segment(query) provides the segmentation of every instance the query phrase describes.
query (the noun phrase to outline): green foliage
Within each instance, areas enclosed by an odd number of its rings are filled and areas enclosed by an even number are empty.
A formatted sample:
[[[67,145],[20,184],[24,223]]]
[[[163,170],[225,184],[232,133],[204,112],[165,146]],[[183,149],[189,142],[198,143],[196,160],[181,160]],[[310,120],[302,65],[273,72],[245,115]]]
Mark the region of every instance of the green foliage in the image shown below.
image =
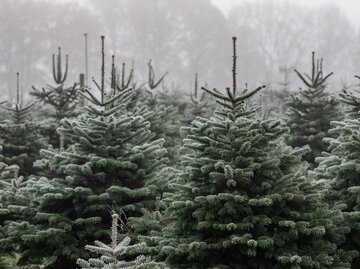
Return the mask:
[[[91,269],[136,268],[165,268],[166,264],[172,268],[263,269],[347,269],[360,267],[358,252],[360,248],[360,193],[359,176],[360,123],[358,119],[359,97],[345,90],[340,96],[342,101],[351,107],[346,122],[333,121],[330,132],[330,120],[339,119],[338,102],[326,92],[326,84],[330,76],[323,73],[322,60],[316,60],[313,52],[311,75],[296,72],[306,89],[288,97],[288,128],[280,118],[283,113],[282,103],[289,93],[286,76],[282,91],[270,91],[256,99],[256,95],[266,86],[239,90],[236,81],[236,37],[233,38],[232,86],[222,91],[204,86],[200,95],[197,73],[195,77],[194,88],[186,100],[184,93],[166,86],[164,80],[166,74],[156,77],[154,65],[149,60],[147,82],[142,84],[135,80],[134,65],[128,70],[123,62],[121,70],[117,70],[113,55],[109,87],[106,86],[104,36],[102,36],[101,77],[99,81],[93,79],[95,87],[64,86],[68,72],[68,58],[66,54],[64,70],[60,48],[57,56],[53,55],[53,77],[56,84],[39,90],[33,87],[32,95],[37,97],[44,109],[41,117],[47,117],[46,128],[29,119],[34,103],[23,106],[17,83],[17,102],[11,106],[0,104],[8,114],[0,116],[0,268],[25,268],[74,269],[79,267]],[[329,151],[316,159],[319,165],[314,171],[308,172],[315,159],[325,148],[327,142]],[[79,97],[89,103],[80,113],[78,106]],[[52,146],[46,149],[47,144],[41,136],[40,130],[48,137]],[[287,138],[291,146],[285,144],[284,137],[290,128],[291,133]],[[111,245],[105,243],[111,234]],[[111,233],[107,225],[112,219]],[[263,107],[260,111],[253,103]],[[263,106],[270,102],[273,107]]]
[[[233,89],[226,88],[226,94],[216,90],[203,89],[213,95],[222,108],[216,112],[217,116],[208,119],[199,117],[186,129],[188,135],[184,141],[184,146],[188,151],[181,158],[182,166],[176,180],[173,184],[175,189],[166,216],[174,222],[163,230],[159,243],[162,247],[159,258],[165,258],[167,263],[174,268],[270,268],[274,269],[303,268],[350,268],[351,253],[337,249],[336,245],[344,240],[344,234],[348,230],[339,211],[329,209],[322,196],[323,186],[316,184],[306,177],[307,166],[301,162],[301,157],[307,148],[295,150],[281,142],[281,136],[288,130],[281,121],[271,120],[257,120],[250,117],[255,110],[246,106],[246,100],[263,87],[237,94],[236,79],[236,56],[234,39]]]
[[[167,89],[158,89],[167,74],[162,75],[157,81],[153,65],[150,60],[148,64],[148,78],[147,82],[141,85],[137,85],[140,84],[134,81],[132,85],[135,91],[135,95],[133,101],[128,105],[127,109],[134,112],[136,114],[140,112],[150,124],[150,130],[155,135],[153,139],[164,139],[164,146],[168,152],[167,156],[169,159],[171,165],[176,164],[179,158],[179,151],[181,143],[180,132],[181,121],[180,112],[180,107],[183,102],[177,102],[174,93],[170,93]],[[116,88],[119,93],[124,87],[122,82],[120,83],[122,84],[116,83]],[[120,79],[116,80],[119,81],[125,81],[125,76],[123,71]],[[128,81],[133,74],[133,68],[130,73]],[[168,100],[174,100],[171,102]]]
[[[0,161],[10,165],[15,164],[20,167],[20,173],[27,177],[34,172],[33,165],[34,161],[40,158],[39,150],[46,147],[46,143],[42,137],[39,132],[39,127],[36,123],[27,121],[22,123],[17,124],[8,120],[0,123],[0,136],[2,145],[0,155]]]
[[[329,95],[329,94],[326,90],[326,84],[327,80],[333,73],[325,75],[323,71],[322,60],[315,60],[315,54],[313,51],[312,56],[312,66],[311,75],[306,74],[302,75],[296,69],[295,71],[307,89],[303,90],[296,94],[290,96],[287,105],[289,110],[288,115],[288,124],[290,128],[290,134],[288,137],[288,143],[294,147],[300,147],[306,145],[310,145],[311,151],[303,157],[311,164],[315,164],[315,157],[320,155],[320,153],[326,149],[326,147],[322,140],[327,134],[332,120],[338,120],[342,117],[338,107],[339,102]]]
[[[11,218],[16,217],[12,214],[15,208],[14,202],[20,198],[25,200],[20,191],[20,188],[24,186],[24,177],[19,175],[19,167],[15,165],[9,166],[4,163],[0,163],[0,220],[0,224],[11,219]],[[12,205],[12,208],[8,208],[8,205]]]
[[[360,106],[360,97],[358,96],[358,92],[354,93],[355,92],[350,92],[347,90],[343,89],[342,93],[339,94],[340,98],[340,101],[345,104],[348,108],[348,110],[344,112],[348,118],[355,119],[359,118]],[[359,79],[360,79],[360,77],[358,76],[354,76]]]
[[[75,268],[77,257],[87,258],[88,254],[84,250],[85,245],[97,240],[104,240],[108,234],[107,225],[109,218],[108,210],[113,209],[122,213],[123,224],[122,231],[131,234],[136,234],[127,222],[130,217],[136,218],[141,216],[143,208],[151,209],[155,207],[155,198],[158,192],[158,187],[147,182],[168,162],[164,156],[167,152],[163,147],[164,140],[154,140],[154,136],[150,130],[150,125],[142,113],[147,114],[146,110],[133,112],[125,110],[134,93],[130,88],[117,93],[112,89],[106,89],[104,83],[104,65],[102,65],[101,84],[96,83],[100,92],[99,98],[87,88],[81,94],[91,102],[90,106],[84,108],[85,113],[77,119],[63,119],[58,132],[69,140],[70,146],[63,151],[47,150],[42,151],[46,159],[43,164],[56,176],[49,178],[43,177],[30,179],[27,184],[27,191],[33,195],[33,204],[37,211],[32,218],[26,221],[13,223],[9,229],[19,241],[19,249],[22,254],[21,262],[50,258],[55,261],[47,268]],[[104,64],[104,38],[102,50]]]
[[[214,110],[215,106],[214,107],[214,102],[204,91],[200,94],[198,91],[199,85],[198,79],[198,75],[197,73],[195,74],[194,87],[192,91],[191,89],[189,94],[190,98],[187,102],[186,104],[182,122],[184,126],[188,126],[197,116],[204,117],[211,116]]]
[[[15,198],[15,196],[19,186],[22,184],[23,177],[18,176],[19,167],[15,165],[9,166],[4,163],[0,163],[0,243],[0,253],[5,253],[9,251],[3,241],[7,239],[6,238],[4,226],[5,222],[12,219],[11,211],[8,207],[8,205],[12,204]],[[4,265],[5,267],[5,256],[0,255]]]
[[[0,268],[3,269],[7,269],[9,268],[5,260],[5,258],[3,254],[1,254],[0,257]]]
[[[65,87],[64,83],[66,79],[68,70],[68,55],[66,55],[66,65],[64,75],[62,73],[62,64],[61,49],[59,46],[59,51],[55,62],[55,54],[53,54],[53,78],[57,86],[48,85],[47,88],[38,89],[33,86],[33,91],[29,93],[36,97],[44,106],[42,109],[42,115],[45,119],[42,128],[43,133],[48,137],[50,144],[57,148],[64,147],[64,143],[56,132],[56,130],[60,125],[60,121],[65,118],[73,118],[79,115],[80,111],[77,109],[78,105],[78,97],[77,93],[79,89],[79,85],[75,83],[70,87]]]
[[[335,206],[343,210],[343,213],[347,220],[348,224],[351,228],[351,232],[347,236],[346,242],[342,246],[345,250],[360,251],[360,169],[359,171],[360,164],[359,160],[360,154],[360,121],[357,119],[349,120],[351,119],[340,122],[332,122],[332,128],[329,132],[334,138],[326,138],[326,142],[329,144],[328,153],[324,153],[322,157],[318,157],[316,160],[319,164],[318,168],[314,171],[318,180],[325,181],[328,185],[329,190],[327,195],[330,203]],[[360,259],[358,258],[352,262],[352,268],[360,268]]]
[[[7,111],[7,115],[8,119],[3,120],[0,124],[0,138],[1,148],[0,161],[10,165],[17,164],[20,168],[20,173],[24,176],[28,176],[33,173],[33,162],[39,158],[39,153],[40,149],[45,148],[47,144],[41,135],[39,129],[39,125],[35,122],[29,120],[30,115],[30,111],[34,103],[23,106],[20,102],[19,83],[19,75],[18,73],[17,88],[17,103],[11,107],[3,105],[0,107]]]
[[[84,247],[91,252],[101,254],[101,258],[91,258],[87,261],[83,259],[78,259],[77,263],[81,268],[86,269],[107,269],[118,268],[141,269],[156,269],[165,268],[164,264],[152,261],[150,257],[147,257],[143,255],[138,256],[132,261],[126,261],[123,256],[132,252],[138,252],[145,247],[145,243],[141,243],[130,245],[131,238],[125,237],[122,241],[118,242],[118,228],[120,216],[114,212],[112,215],[112,232],[111,237],[112,241],[111,245],[107,245],[99,241],[95,241],[95,245],[88,245]]]
[[[19,167],[16,165],[9,166],[3,163],[0,163],[0,268],[10,269],[11,268],[17,268],[16,264],[20,257],[16,252],[17,250],[17,243],[13,239],[14,234],[8,231],[12,221],[16,221],[20,219],[25,219],[29,216],[33,215],[34,211],[31,210],[30,205],[32,201],[32,197],[25,191],[26,183],[23,176],[19,176]],[[28,269],[35,268],[28,265],[23,269]]]

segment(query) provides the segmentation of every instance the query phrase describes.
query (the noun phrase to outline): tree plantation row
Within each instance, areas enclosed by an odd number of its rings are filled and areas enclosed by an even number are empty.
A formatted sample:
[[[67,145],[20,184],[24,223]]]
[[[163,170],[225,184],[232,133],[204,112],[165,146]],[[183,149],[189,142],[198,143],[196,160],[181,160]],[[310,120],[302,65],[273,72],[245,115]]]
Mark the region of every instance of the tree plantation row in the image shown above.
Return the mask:
[[[135,81],[133,67],[116,66],[115,56],[105,55],[105,37],[101,36],[101,77],[90,84],[67,82],[69,56],[63,57],[61,49],[52,57],[52,73],[54,82],[43,88],[32,87],[33,101],[24,104],[19,86],[21,76],[17,75],[16,102],[10,103],[3,100],[0,127],[0,268],[95,269],[144,268],[281,269],[360,269],[360,96],[355,89],[344,89],[336,97],[330,94],[326,86],[333,74],[323,72],[325,63],[312,52],[309,72],[295,70],[301,90],[289,89],[286,81],[277,89],[268,89],[264,86],[249,89],[240,87],[237,81],[237,62],[236,37],[232,37],[232,78],[227,89],[218,89],[200,84],[196,73],[193,90],[182,92],[166,86],[166,73],[158,75],[152,62],[148,63],[147,82]],[[106,72],[107,63],[111,63],[111,72]]]

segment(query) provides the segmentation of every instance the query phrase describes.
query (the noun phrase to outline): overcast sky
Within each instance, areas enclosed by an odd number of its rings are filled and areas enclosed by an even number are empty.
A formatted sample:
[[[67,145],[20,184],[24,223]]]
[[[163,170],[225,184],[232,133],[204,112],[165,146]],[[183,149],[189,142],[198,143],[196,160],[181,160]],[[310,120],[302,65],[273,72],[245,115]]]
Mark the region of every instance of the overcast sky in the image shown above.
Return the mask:
[[[256,83],[278,82],[284,77],[280,72],[280,67],[289,66],[306,69],[310,60],[310,52],[315,51],[326,60],[328,69],[335,72],[337,77],[332,80],[338,85],[334,89],[344,81],[352,84],[354,74],[360,74],[359,64],[360,60],[360,0],[163,0],[166,5],[152,7],[153,0],[126,0],[131,12],[124,11],[127,24],[117,18],[119,10],[107,15],[112,6],[105,3],[119,3],[118,9],[122,9],[123,0],[58,0],[45,0],[50,2],[77,3],[84,7],[98,6],[98,17],[91,14],[91,10],[74,8],[74,13],[67,11],[69,16],[60,16],[63,9],[59,12],[47,5],[50,11],[38,19],[42,23],[53,19],[59,22],[53,24],[61,34],[55,34],[54,26],[44,27],[44,34],[36,31],[37,26],[32,29],[34,43],[25,47],[29,50],[21,51],[24,45],[9,46],[7,55],[12,55],[14,46],[20,53],[3,64],[10,67],[0,67],[0,82],[6,80],[0,88],[12,89],[14,69],[23,74],[24,84],[46,83],[47,76],[44,63],[49,64],[49,56],[59,44],[72,56],[73,69],[72,74],[77,80],[78,72],[83,71],[84,59],[84,41],[82,33],[89,32],[89,46],[94,69],[91,74],[97,74],[95,69],[98,63],[99,34],[106,34],[112,42],[107,43],[107,49],[124,61],[135,61],[139,67],[139,74],[146,74],[146,59],[153,58],[160,70],[168,70],[173,77],[170,79],[180,84],[192,77],[195,72],[202,73],[203,81],[216,81],[216,86],[223,86],[227,81],[228,56],[229,42],[225,43],[230,34],[246,37],[246,42],[241,42],[242,54],[239,60],[244,79]],[[286,16],[286,25],[297,22],[296,27],[282,27],[276,24],[276,17],[271,15],[252,22],[248,16],[252,11],[251,4],[260,2],[265,3],[272,1],[276,4],[292,3],[303,12],[295,12],[300,17]],[[7,24],[2,29],[6,34],[1,34],[0,41],[7,45],[7,36],[13,36],[14,44],[23,44],[23,35],[24,23],[20,22],[15,34],[13,24]],[[247,3],[244,10],[236,10],[246,18],[237,22],[237,17],[225,19],[217,12],[211,10],[210,3],[219,8],[227,16],[233,7]],[[157,18],[164,7],[180,18],[178,22],[159,28],[168,17]],[[33,0],[34,8],[24,5],[32,11],[22,15],[32,21],[38,6],[43,0]],[[317,16],[322,14],[320,6],[329,4],[333,6],[327,9],[335,16]],[[181,21],[187,19],[187,10],[191,11],[192,4],[201,1],[201,5],[193,5],[199,9],[189,13],[188,19],[193,20],[181,26]],[[37,68],[32,68],[28,63],[34,59],[39,59],[36,63]],[[140,39],[149,41],[149,46],[143,46],[143,42],[131,43]],[[199,42],[209,42],[206,48],[199,49]],[[40,37],[48,40],[44,44],[36,45]],[[19,1],[9,0],[25,5],[29,0]],[[214,21],[214,27],[209,31],[206,27]],[[144,17],[132,16],[138,10]],[[4,0],[0,0],[0,7],[6,7]],[[203,13],[207,11],[212,12],[212,18]],[[355,26],[349,27],[344,17]],[[334,7],[339,9],[343,16],[334,11]],[[299,32],[298,27],[309,30]],[[254,26],[259,27],[259,31],[253,31]],[[281,9],[269,9],[275,13]],[[234,23],[239,27],[232,30]],[[148,15],[148,8],[154,13]],[[313,10],[301,7],[313,7]],[[177,56],[176,49],[181,52]],[[306,16],[309,11],[313,13]],[[36,19],[33,25],[37,25]]]
[[[360,27],[360,0],[272,0],[278,2],[290,1],[310,6],[316,6],[328,3],[332,3],[339,7],[354,25],[358,28]],[[220,8],[226,15],[232,7],[237,4],[248,1],[254,2],[259,0],[211,0],[214,4]]]
[[[360,26],[360,0],[272,0],[278,2],[290,1],[310,6],[317,6],[322,4],[331,3],[335,4],[337,6],[344,12],[354,26],[356,26],[359,30]],[[249,1],[253,2],[258,0],[208,0],[218,7],[225,13],[223,14],[227,15],[231,8],[236,5],[244,2]],[[54,0],[60,2],[72,1],[82,3],[86,3],[87,0]],[[100,1],[105,1],[103,0],[97,0]],[[150,0],[143,0],[148,1]]]

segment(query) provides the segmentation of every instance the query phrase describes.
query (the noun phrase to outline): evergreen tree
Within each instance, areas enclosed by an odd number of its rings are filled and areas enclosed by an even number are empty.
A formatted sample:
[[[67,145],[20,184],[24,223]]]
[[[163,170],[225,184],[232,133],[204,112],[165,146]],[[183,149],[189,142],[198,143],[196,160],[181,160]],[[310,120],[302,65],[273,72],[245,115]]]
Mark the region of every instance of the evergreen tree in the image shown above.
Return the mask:
[[[24,182],[24,177],[19,175],[19,167],[16,165],[9,166],[4,163],[0,163],[0,225],[7,221],[14,218],[11,213],[11,209],[6,206],[9,205],[13,205],[15,199],[16,199],[15,195],[19,195],[18,190],[23,186]]]
[[[302,75],[296,69],[295,72],[308,89],[302,90],[296,94],[292,94],[288,100],[287,105],[289,110],[288,115],[288,124],[290,128],[290,134],[288,137],[289,144],[294,147],[300,147],[308,144],[312,150],[308,153],[303,158],[311,164],[315,164],[315,157],[320,155],[320,153],[326,149],[326,147],[322,140],[327,134],[332,120],[339,120],[341,116],[338,106],[339,102],[337,100],[330,96],[326,89],[326,84],[327,80],[333,73],[325,75],[323,71],[322,60],[315,60],[315,53],[312,51],[312,66],[311,75],[306,74]]]
[[[19,73],[17,73],[17,102],[11,107],[1,105],[1,108],[7,111],[7,118],[0,123],[0,131],[1,149],[0,162],[3,162],[9,165],[18,165],[20,168],[20,174],[26,177],[33,173],[33,162],[39,158],[39,150],[46,147],[46,143],[39,131],[39,126],[36,122],[29,120],[30,112],[34,103],[25,106],[24,107],[20,101],[19,82]]]
[[[179,156],[179,149],[181,144],[180,133],[181,119],[180,121],[179,107],[173,104],[175,102],[168,102],[173,98],[171,93],[165,91],[161,91],[160,86],[167,74],[168,73],[163,74],[160,78],[156,78],[155,70],[151,60],[148,61],[148,73],[147,82],[139,85],[139,83],[134,81],[134,68],[131,69],[130,73],[126,78],[125,71],[125,67],[124,63],[121,74],[117,80],[116,86],[117,92],[127,88],[131,85],[131,80],[133,80],[132,84],[135,89],[138,89],[134,98],[134,101],[129,104],[128,110],[132,111],[135,108],[140,111],[147,111],[147,114],[143,113],[146,120],[150,122],[150,129],[154,135],[154,139],[164,139],[165,143],[164,146],[168,152],[167,156],[171,165],[173,165],[177,163]]]
[[[28,221],[36,214],[37,208],[31,204],[33,204],[33,195],[29,190],[27,185],[29,179],[26,180],[24,177],[19,175],[19,167],[16,165],[9,166],[3,163],[0,163],[0,252],[5,256],[4,268],[14,268],[17,261],[22,258],[17,253],[19,240],[12,230],[14,221]],[[27,268],[39,268],[38,264],[27,264]],[[0,253],[0,260],[2,256]]]
[[[186,109],[186,113],[184,116],[183,125],[188,126],[197,116],[204,117],[209,117],[213,113],[214,107],[208,95],[207,96],[205,92],[200,93],[199,95],[198,86],[199,82],[198,81],[198,75],[196,72],[194,83],[194,87],[192,91],[190,91],[190,99],[188,102]]]
[[[5,222],[11,220],[12,216],[9,209],[8,210],[7,205],[11,203],[14,199],[15,194],[24,177],[18,177],[19,167],[15,165],[9,166],[4,163],[0,163],[0,269],[6,269],[10,268],[8,263],[6,262],[7,254],[12,252],[3,241],[6,239],[4,225]]]
[[[162,146],[164,140],[154,140],[150,130],[150,125],[140,113],[130,112],[125,109],[134,94],[132,90],[128,89],[114,93],[113,89],[105,89],[104,37],[102,37],[102,57],[101,82],[95,84],[99,90],[99,98],[87,88],[80,94],[92,104],[85,108],[86,112],[77,119],[63,119],[58,132],[68,138],[71,144],[66,150],[59,152],[44,150],[43,153],[49,157],[49,168],[59,176],[52,178],[33,179],[26,187],[33,191],[35,196],[34,203],[38,205],[37,212],[31,221],[24,223],[14,223],[12,232],[22,239],[19,244],[22,252],[22,262],[31,259],[53,258],[54,262],[46,268],[60,269],[64,268],[71,269],[76,267],[76,258],[87,258],[88,254],[84,250],[85,245],[97,240],[103,241],[108,234],[106,225],[109,221],[108,210],[113,209],[121,213],[122,231],[132,235],[137,233],[129,228],[128,217],[141,217],[141,209],[154,207],[157,194],[157,187],[147,183],[157,170],[161,168],[167,160],[164,156],[167,152]]]
[[[77,109],[78,99],[77,91],[79,90],[79,86],[76,82],[70,87],[65,87],[64,84],[67,77],[68,69],[68,55],[66,55],[65,71],[62,71],[62,62],[61,49],[59,46],[58,50],[58,54],[55,58],[55,54],[52,55],[52,60],[53,78],[57,86],[48,85],[48,88],[37,89],[33,86],[33,91],[29,93],[36,97],[45,107],[42,111],[43,116],[45,119],[43,126],[44,132],[49,139],[50,144],[57,148],[64,147],[64,138],[60,138],[56,131],[56,130],[60,125],[60,121],[65,118],[73,118],[79,115],[79,110]]]
[[[328,138],[324,139],[328,144],[328,153],[323,153],[323,156],[316,159],[319,164],[315,171],[316,178],[320,181],[325,181],[329,187],[327,197],[330,204],[342,209],[349,225],[351,227],[351,231],[347,236],[346,240],[341,247],[347,250],[360,250],[360,163],[359,159],[360,153],[360,123],[359,119],[349,119],[341,122],[337,121],[332,122],[332,129],[328,132],[334,138]],[[360,258],[358,257],[352,261],[352,268],[360,268]]]
[[[359,116],[360,108],[360,100],[359,93],[357,92],[350,92],[347,90],[343,89],[343,92],[339,94],[340,96],[340,101],[346,105],[348,106],[349,110],[345,111],[346,116],[349,118],[354,119],[358,119],[360,115]],[[354,76],[359,79],[360,79],[360,77],[358,76]]]
[[[151,124],[151,129],[157,139],[161,138],[165,140],[164,146],[167,150],[170,163],[168,164],[172,165],[176,164],[179,158],[179,149],[181,144],[180,133],[180,128],[181,124],[179,114],[178,107],[172,104],[169,104],[167,100],[171,98],[171,94],[165,92],[161,92],[159,87],[163,81],[167,74],[167,72],[158,79],[156,77],[155,70],[151,60],[148,61],[148,80],[138,100],[148,107],[149,111],[153,112],[148,119]]]
[[[81,268],[86,269],[118,269],[122,268],[137,269],[157,269],[164,268],[164,265],[151,260],[151,258],[143,255],[138,256],[134,261],[128,261],[124,260],[124,255],[134,251],[138,252],[146,246],[142,243],[135,244],[133,245],[129,245],[131,240],[130,237],[126,237],[120,242],[118,242],[118,230],[120,215],[116,213],[112,213],[111,242],[111,246],[107,245],[99,241],[95,241],[95,245],[88,245],[84,247],[91,252],[101,254],[101,258],[91,258],[87,261],[83,259],[78,259],[77,263]]]
[[[346,227],[342,227],[342,217],[337,211],[329,209],[321,195],[321,188],[306,177],[306,166],[300,161],[301,155],[306,149],[294,150],[280,142],[281,135],[288,129],[278,120],[256,120],[251,115],[256,111],[246,106],[246,100],[264,87],[262,86],[250,91],[245,90],[239,95],[236,84],[236,40],[234,36],[233,73],[233,89],[226,88],[226,93],[215,90],[202,89],[214,96],[222,109],[216,111],[216,116],[209,119],[198,117],[187,130],[188,134],[183,144],[190,152],[182,156],[182,167],[177,180],[167,216],[173,220],[173,224],[163,231],[163,237],[158,241],[163,250],[161,254],[172,268],[232,268],[270,269],[309,268],[349,268],[350,255],[336,248],[336,243],[343,239]]]
[[[278,83],[280,87],[280,89],[273,92],[274,95],[277,101],[275,105],[278,108],[276,108],[278,116],[279,115],[281,115],[281,117],[285,116],[285,107],[286,99],[288,99],[290,94],[290,88],[289,73],[292,69],[286,66],[282,67],[280,67],[279,70],[283,75],[283,79],[282,81]]]
[[[6,257],[2,252],[0,255],[0,269],[8,269],[9,267],[6,261]]]
[[[282,81],[278,82],[278,86],[271,88],[268,85],[267,88],[268,88],[260,98],[260,106],[264,105],[264,109],[262,109],[263,118],[284,118],[286,110],[285,104],[287,99],[288,99],[290,94],[289,87],[290,86],[289,75],[290,68],[284,67],[279,68],[279,71],[284,74]]]

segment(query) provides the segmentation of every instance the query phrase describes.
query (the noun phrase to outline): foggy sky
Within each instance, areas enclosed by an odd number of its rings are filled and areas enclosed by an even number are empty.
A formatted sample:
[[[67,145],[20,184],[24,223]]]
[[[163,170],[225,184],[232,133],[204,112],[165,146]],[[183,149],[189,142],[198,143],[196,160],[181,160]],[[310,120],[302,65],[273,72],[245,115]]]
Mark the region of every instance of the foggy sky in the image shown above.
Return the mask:
[[[327,4],[333,4],[339,7],[344,13],[355,27],[359,28],[360,24],[360,0],[273,0],[276,2],[289,2],[300,3],[307,6],[317,6]],[[255,2],[259,0],[210,0],[223,11],[226,16],[232,8],[237,5],[241,3],[249,1]]]
[[[307,6],[317,6],[327,4],[333,4],[339,7],[344,13],[355,27],[359,28],[360,24],[360,0],[272,0],[278,2],[293,2],[298,4],[300,3]],[[210,1],[219,8],[220,8],[222,12],[226,15],[228,15],[229,11],[235,6],[244,2],[255,2],[259,0],[208,0]],[[68,1],[73,2],[77,2],[81,4],[85,4],[88,0],[54,0],[60,2],[66,2]],[[103,0],[97,0],[100,1],[105,1]]]
[[[83,33],[89,33],[89,57],[90,69],[89,78],[99,76],[99,55],[100,35],[106,35],[106,52],[108,57],[115,53],[119,67],[123,61],[129,66],[134,60],[138,79],[143,82],[147,74],[147,63],[151,57],[159,74],[169,71],[167,84],[174,83],[186,91],[193,82],[194,74],[198,72],[201,82],[216,87],[225,88],[231,80],[231,36],[238,35],[238,72],[241,83],[266,84],[276,88],[285,75],[279,70],[287,67],[292,84],[291,89],[298,89],[299,81],[293,71],[294,67],[303,72],[309,72],[311,51],[316,51],[317,57],[324,58],[325,70],[336,73],[330,81],[332,92],[339,91],[344,83],[354,85],[357,81],[353,79],[355,74],[360,74],[360,0],[354,0],[47,0],[46,4],[41,4],[44,0],[0,0],[2,11],[0,18],[0,92],[7,92],[11,97],[11,91],[14,87],[16,72],[20,72],[22,86],[28,93],[32,85],[43,87],[47,84],[51,84],[51,56],[61,45],[63,52],[70,55],[69,83],[76,81],[80,73],[84,73],[84,42]],[[62,4],[57,7],[51,7],[56,2]],[[10,8],[11,3],[21,3]],[[19,19],[12,21],[14,17]]]

